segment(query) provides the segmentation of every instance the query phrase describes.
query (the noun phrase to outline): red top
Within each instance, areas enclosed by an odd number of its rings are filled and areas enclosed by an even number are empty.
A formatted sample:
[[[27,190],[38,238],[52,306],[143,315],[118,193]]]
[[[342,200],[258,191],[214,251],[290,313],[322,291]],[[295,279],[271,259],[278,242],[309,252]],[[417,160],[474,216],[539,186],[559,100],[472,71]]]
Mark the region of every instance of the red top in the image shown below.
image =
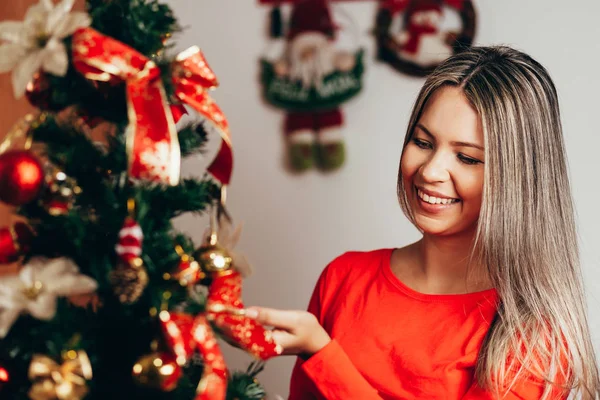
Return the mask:
[[[305,361],[298,359],[292,375],[289,400],[323,399],[358,400],[393,399],[492,399],[491,394],[484,392],[474,381],[474,369],[481,344],[495,315],[498,297],[495,289],[466,294],[448,295],[434,295],[419,293],[402,283],[391,271],[390,260],[393,249],[383,249],[369,252],[349,252],[337,258],[327,266],[319,278],[308,308],[315,315],[333,340],[320,351]],[[541,382],[530,378],[515,385],[505,399],[540,399],[542,392]]]

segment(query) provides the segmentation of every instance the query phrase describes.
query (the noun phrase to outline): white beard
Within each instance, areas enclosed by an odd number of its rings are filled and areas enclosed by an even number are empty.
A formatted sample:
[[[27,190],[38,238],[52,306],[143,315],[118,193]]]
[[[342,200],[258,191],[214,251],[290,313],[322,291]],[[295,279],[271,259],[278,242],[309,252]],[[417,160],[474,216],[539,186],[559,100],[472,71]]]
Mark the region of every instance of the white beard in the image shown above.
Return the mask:
[[[304,88],[309,88],[312,86],[320,88],[323,82],[323,78],[334,71],[335,67],[335,53],[333,45],[330,39],[325,34],[314,32],[307,32],[299,35],[288,44],[288,57],[290,64],[290,70],[289,75],[290,79],[301,81]],[[314,55],[307,60],[303,60],[301,55],[304,51],[314,49]]]

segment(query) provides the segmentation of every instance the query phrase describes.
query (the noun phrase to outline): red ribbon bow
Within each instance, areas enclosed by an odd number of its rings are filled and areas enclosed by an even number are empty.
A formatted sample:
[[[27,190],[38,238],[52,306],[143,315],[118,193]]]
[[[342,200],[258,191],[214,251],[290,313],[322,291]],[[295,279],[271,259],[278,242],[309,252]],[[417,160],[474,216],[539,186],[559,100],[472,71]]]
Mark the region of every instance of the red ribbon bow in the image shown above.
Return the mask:
[[[73,60],[75,68],[88,79],[98,81],[109,81],[120,79],[126,83],[129,124],[127,131],[127,146],[130,177],[162,182],[174,185],[178,184],[180,171],[180,152],[175,122],[175,118],[179,118],[180,114],[174,116],[173,112],[181,113],[181,107],[169,107],[168,101],[160,76],[160,70],[154,62],[132,48],[112,38],[105,36],[91,28],[83,28],[76,31],[73,37]],[[220,151],[208,170],[223,184],[228,184],[232,169],[232,152],[228,125],[224,115],[208,94],[208,90],[217,86],[216,77],[207,64],[200,50],[195,46],[178,55],[172,66],[176,97],[191,106],[210,122],[219,133],[223,140]]]

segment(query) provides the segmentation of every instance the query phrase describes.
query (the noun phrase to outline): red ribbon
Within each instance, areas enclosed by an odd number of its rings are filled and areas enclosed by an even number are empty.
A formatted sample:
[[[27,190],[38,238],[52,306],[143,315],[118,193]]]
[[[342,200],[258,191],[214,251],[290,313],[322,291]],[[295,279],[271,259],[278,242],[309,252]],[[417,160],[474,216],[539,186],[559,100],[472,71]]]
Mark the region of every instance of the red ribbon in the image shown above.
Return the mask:
[[[162,182],[174,185],[178,184],[180,171],[180,152],[175,122],[181,115],[181,105],[170,108],[160,76],[160,71],[154,62],[132,48],[112,38],[105,36],[91,28],[83,28],[76,31],[73,37],[73,60],[75,68],[89,80],[106,81],[122,80],[126,83],[129,123],[127,130],[127,146],[130,177]],[[228,184],[231,175],[232,163],[231,142],[227,122],[222,112],[208,95],[208,90],[216,86],[216,79],[199,50],[195,46],[181,53],[173,64],[175,91],[177,98],[191,106],[212,124],[224,140],[220,151],[209,170],[221,183]]]
[[[227,368],[222,354],[209,323],[204,315],[194,317],[181,313],[169,313],[164,311],[160,313],[160,324],[167,343],[175,355],[178,364],[184,365],[197,349],[200,353],[204,362],[203,374],[197,387],[195,400],[224,400],[226,395],[227,379]]]

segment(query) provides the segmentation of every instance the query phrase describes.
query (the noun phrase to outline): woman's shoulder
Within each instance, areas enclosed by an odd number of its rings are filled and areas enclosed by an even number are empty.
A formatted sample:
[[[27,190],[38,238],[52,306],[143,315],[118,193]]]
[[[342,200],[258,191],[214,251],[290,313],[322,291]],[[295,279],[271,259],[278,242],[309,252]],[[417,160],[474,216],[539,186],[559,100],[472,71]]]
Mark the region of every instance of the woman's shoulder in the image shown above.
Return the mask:
[[[337,280],[354,275],[359,275],[364,277],[365,273],[378,271],[384,263],[388,263],[394,248],[382,248],[380,249],[365,251],[349,251],[342,254],[333,259],[326,267],[323,273],[329,279],[333,279]]]

